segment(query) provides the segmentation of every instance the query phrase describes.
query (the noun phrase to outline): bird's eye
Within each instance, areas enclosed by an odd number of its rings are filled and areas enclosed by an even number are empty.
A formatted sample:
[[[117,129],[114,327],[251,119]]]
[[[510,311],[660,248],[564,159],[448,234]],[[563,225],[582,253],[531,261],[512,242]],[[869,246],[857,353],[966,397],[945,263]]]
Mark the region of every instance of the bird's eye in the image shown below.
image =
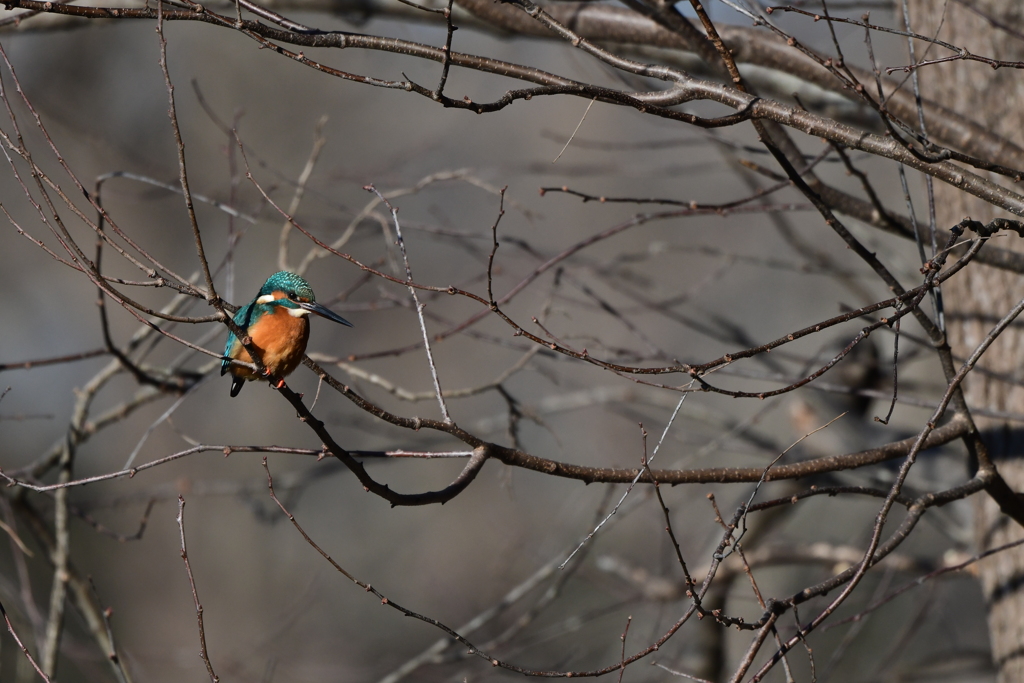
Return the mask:
[[[297,297],[296,294],[292,293],[290,293],[287,295],[289,299],[294,301]]]

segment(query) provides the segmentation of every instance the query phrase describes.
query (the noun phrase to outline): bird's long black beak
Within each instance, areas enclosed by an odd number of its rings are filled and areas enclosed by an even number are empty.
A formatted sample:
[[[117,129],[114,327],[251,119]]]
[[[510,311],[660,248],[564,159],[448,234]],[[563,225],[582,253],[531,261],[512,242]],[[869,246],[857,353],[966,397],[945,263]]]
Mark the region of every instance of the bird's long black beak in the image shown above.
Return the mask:
[[[315,302],[298,302],[298,305],[304,309],[335,322],[353,328],[353,324],[327,308]]]

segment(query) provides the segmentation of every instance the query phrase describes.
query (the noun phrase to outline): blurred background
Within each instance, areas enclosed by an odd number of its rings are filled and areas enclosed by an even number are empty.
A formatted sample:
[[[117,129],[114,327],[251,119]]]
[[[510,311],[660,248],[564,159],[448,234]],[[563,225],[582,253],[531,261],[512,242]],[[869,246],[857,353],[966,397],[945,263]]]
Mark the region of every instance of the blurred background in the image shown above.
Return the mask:
[[[673,207],[592,201],[541,188],[567,188],[594,196],[660,198],[720,205],[774,184],[739,162],[773,167],[748,123],[712,132],[578,97],[539,97],[484,116],[444,108],[424,97],[332,78],[274,54],[238,33],[185,21],[166,24],[167,56],[192,192],[233,208],[195,202],[205,249],[224,300],[242,306],[280,265],[283,219],[246,177],[246,163],[256,182],[286,211],[302,185],[295,219],[307,230],[376,269],[405,278],[388,213],[363,186],[373,184],[396,205],[415,281],[485,293],[492,231],[505,189],[492,286],[500,297],[552,256],[635,216]],[[68,489],[71,563],[109,613],[117,653],[135,681],[203,680],[195,611],[180,553],[177,495],[185,497],[184,526],[212,664],[223,681],[486,681],[522,678],[468,655],[463,645],[433,647],[445,634],[385,606],[339,574],[307,544],[269,497],[260,454],[211,450],[123,478]],[[464,635],[505,661],[537,669],[577,670],[606,667],[628,654],[654,643],[690,605],[660,505],[649,487],[638,487],[565,569],[556,568],[623,496],[625,486],[584,484],[488,462],[469,489],[444,506],[389,507],[330,457],[269,453],[277,494],[310,536],[346,570],[401,605],[458,630],[496,609]],[[884,327],[815,385],[765,401],[689,393],[667,431],[687,375],[644,377],[669,388],[650,386],[536,346],[493,315],[431,345],[443,390],[480,389],[447,401],[454,422],[480,437],[561,462],[635,468],[665,434],[654,463],[662,468],[764,467],[797,440],[846,412],[788,452],[781,463],[869,448],[916,433],[944,386],[937,363],[917,342],[922,332],[906,317],[900,340],[900,400],[887,427],[872,419],[888,412],[894,336]],[[545,272],[502,309],[520,325],[540,336],[627,366],[706,362],[889,296],[884,285],[846,249],[799,193],[787,188],[750,204],[774,208],[653,219],[589,246]],[[103,175],[102,202],[117,226],[169,269],[203,283],[181,194],[137,177],[177,187],[178,165],[153,21],[110,21],[2,34],[0,42],[56,148],[88,189]],[[21,235],[14,223],[56,251],[60,248],[9,168],[0,181],[0,200],[13,222],[0,232],[0,444],[0,468],[20,472],[61,448],[81,392],[113,361],[108,354],[27,369],[16,364],[105,348],[94,286]],[[150,394],[128,372],[118,371],[92,397],[86,423],[95,426],[74,454],[74,479],[116,471],[202,444],[320,448],[317,437],[265,383],[251,383],[233,400],[212,359],[151,333],[131,357],[148,367],[177,366],[206,375],[187,393]],[[892,680],[993,681],[980,589],[971,576],[957,573],[919,586],[858,621],[818,632],[787,658],[795,680],[844,681]],[[322,251],[293,229],[285,265],[303,269],[319,300],[354,323],[352,330],[314,318],[308,353],[355,392],[400,416],[441,417],[409,291]],[[753,518],[743,548],[768,558],[753,572],[762,595],[785,597],[860,560],[879,504],[873,499],[821,496]],[[28,503],[45,525],[53,525],[53,495],[8,488],[1,497],[7,538],[0,545],[0,598],[32,653],[43,641],[53,568],[19,506]],[[893,559],[872,572],[834,620],[850,617],[914,577],[973,555],[970,502],[931,512]],[[439,432],[399,429],[363,411],[301,367],[287,380],[347,450],[466,450]],[[751,636],[693,620],[655,653],[626,670],[620,681],[666,681],[677,677],[652,663],[702,677],[728,677]],[[751,483],[661,487],[681,550],[698,582],[722,536],[709,493],[727,518],[754,491]],[[710,378],[721,387],[754,391],[777,388],[820,367],[858,335],[861,319],[722,369]],[[598,62],[553,40],[501,37],[461,25],[453,47],[617,87],[635,87]],[[340,7],[335,12],[290,10],[289,18],[326,30],[355,31],[442,46],[444,20]],[[369,474],[403,493],[443,488],[466,464],[460,459],[366,458]],[[306,53],[347,72],[434,84],[439,65],[392,54],[347,49]],[[69,607],[57,666],[61,682],[116,679],[79,612]],[[847,226],[907,284],[920,280],[916,246],[851,220]],[[911,491],[936,490],[968,477],[961,446],[927,452],[910,477]],[[92,217],[51,153],[5,71],[4,85],[35,161]],[[895,465],[809,480],[765,484],[756,499],[788,496],[811,485],[889,485]],[[763,612],[743,571],[723,570],[712,597],[730,613],[755,622]],[[472,300],[423,292],[427,330],[438,336],[481,310]],[[515,81],[454,68],[445,92],[483,102],[500,96]],[[851,153],[887,205],[902,214],[906,205],[894,165]],[[227,334],[222,324],[163,324],[165,329],[219,354]],[[7,634],[0,639],[0,680],[28,681],[37,676]],[[806,18],[782,17],[779,23],[813,47],[831,48],[827,28]],[[107,299],[110,334],[119,347],[140,331],[140,320]],[[868,114],[837,96],[802,85],[815,105],[863,123]],[[859,195],[862,188],[833,154],[815,168],[826,182]],[[158,309],[172,300],[169,289],[124,286],[131,298]],[[137,268],[107,249],[103,269],[108,276],[144,281]],[[903,64],[906,43],[879,37],[874,47],[882,64]],[[837,25],[838,39],[866,66],[861,30]],[[91,254],[96,236],[62,207],[73,237]],[[717,3],[711,17],[722,24],[750,22]],[[214,311],[193,299],[177,313],[202,317]],[[810,159],[827,150],[819,139],[799,138]],[[923,182],[910,173],[911,198],[924,206]],[[825,596],[800,609],[805,622],[828,603]],[[725,108],[697,103],[686,110],[713,117]],[[875,7],[872,21],[892,25],[895,15]],[[779,633],[791,636],[795,620],[787,614]]]

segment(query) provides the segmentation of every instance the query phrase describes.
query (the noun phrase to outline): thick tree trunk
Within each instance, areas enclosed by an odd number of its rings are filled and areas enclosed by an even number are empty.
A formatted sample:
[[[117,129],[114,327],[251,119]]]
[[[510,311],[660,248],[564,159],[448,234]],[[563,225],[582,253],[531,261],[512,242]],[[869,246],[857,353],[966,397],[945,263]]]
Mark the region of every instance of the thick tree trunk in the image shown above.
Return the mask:
[[[1020,144],[1024,142],[1024,74],[1018,69],[994,69],[977,62],[959,61],[922,68],[919,73],[923,93]],[[992,652],[1000,683],[1024,682],[1024,549],[1019,548],[993,556],[979,564],[980,577],[987,603]],[[945,287],[950,337],[955,353],[962,356],[975,347],[998,318],[1024,295],[1024,277],[974,265]],[[1006,60],[1024,60],[1024,41],[995,28],[982,17],[958,3],[933,0],[909,0],[911,31],[933,36],[946,10],[939,38],[975,53]],[[1024,491],[1023,441],[1007,425],[978,422],[985,432],[1000,435],[991,441],[993,455],[999,457],[999,471],[1015,491]],[[976,372],[966,382],[969,405],[1024,413],[1024,387],[992,380]],[[1024,529],[1003,516],[989,497],[977,496],[976,527],[979,551],[1024,537]],[[938,224],[948,228],[966,215],[985,222],[999,215],[978,200],[947,185],[935,183]],[[1024,370],[1024,328],[1009,328],[984,357],[983,367],[1018,379]],[[1024,28],[1024,4],[1017,0],[970,0],[970,5],[1012,27]],[[1018,238],[1000,240],[1000,247],[1021,249]],[[945,56],[949,51],[932,48],[928,57]],[[917,59],[921,59],[925,44],[917,42]],[[925,207],[918,208],[919,219]]]

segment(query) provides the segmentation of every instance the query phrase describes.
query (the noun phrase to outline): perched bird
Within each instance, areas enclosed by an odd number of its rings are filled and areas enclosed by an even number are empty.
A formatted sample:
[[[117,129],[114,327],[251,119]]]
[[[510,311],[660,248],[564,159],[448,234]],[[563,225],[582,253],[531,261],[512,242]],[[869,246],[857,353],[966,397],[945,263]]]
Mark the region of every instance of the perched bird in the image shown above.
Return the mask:
[[[305,279],[291,272],[279,271],[268,278],[255,298],[235,314],[234,321],[252,340],[252,344],[259,350],[262,363],[271,375],[281,378],[291,373],[302,362],[309,336],[308,314],[314,313],[335,322],[351,327],[351,323],[315,301],[313,290]],[[225,358],[221,367],[221,376],[230,371],[233,376],[230,394],[233,398],[239,393],[245,381],[268,378],[247,367],[233,364]],[[229,333],[224,354],[228,358],[251,363],[253,359],[234,333]],[[282,379],[277,386],[284,384]]]

